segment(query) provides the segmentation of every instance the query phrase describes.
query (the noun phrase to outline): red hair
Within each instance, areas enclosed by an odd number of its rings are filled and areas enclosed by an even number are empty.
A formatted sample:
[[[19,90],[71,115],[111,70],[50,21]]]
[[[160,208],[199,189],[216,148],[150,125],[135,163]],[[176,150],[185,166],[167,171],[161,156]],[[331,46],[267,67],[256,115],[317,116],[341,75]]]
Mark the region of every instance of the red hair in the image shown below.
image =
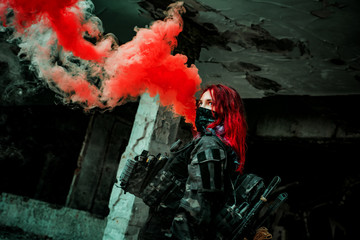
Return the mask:
[[[212,106],[216,111],[216,120],[207,127],[215,129],[214,128],[219,125],[223,125],[225,130],[224,141],[227,145],[230,145],[237,154],[239,158],[239,165],[236,171],[242,173],[244,168],[245,160],[246,139],[247,125],[245,117],[245,111],[243,103],[241,98],[237,91],[233,88],[220,84],[212,85],[206,87],[203,91],[201,95],[203,95],[208,89],[213,100]]]

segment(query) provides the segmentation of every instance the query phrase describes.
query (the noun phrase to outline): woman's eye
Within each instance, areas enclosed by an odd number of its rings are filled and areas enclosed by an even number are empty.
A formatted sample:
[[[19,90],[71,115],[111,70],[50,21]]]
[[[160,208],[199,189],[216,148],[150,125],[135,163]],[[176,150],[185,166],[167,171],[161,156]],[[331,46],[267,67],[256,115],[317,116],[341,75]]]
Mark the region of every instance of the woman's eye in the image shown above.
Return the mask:
[[[212,106],[212,102],[207,103],[210,105],[208,106]]]

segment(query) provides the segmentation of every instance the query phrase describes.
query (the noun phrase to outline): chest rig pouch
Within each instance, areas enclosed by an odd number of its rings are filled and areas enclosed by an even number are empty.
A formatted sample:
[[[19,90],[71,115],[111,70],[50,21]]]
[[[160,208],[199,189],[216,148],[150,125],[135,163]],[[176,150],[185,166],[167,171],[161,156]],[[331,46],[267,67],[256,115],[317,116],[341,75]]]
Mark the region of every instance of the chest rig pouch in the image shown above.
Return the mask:
[[[180,199],[181,199],[184,193],[186,178],[187,180],[187,166],[189,157],[192,150],[196,141],[194,140],[180,150],[173,152],[171,157],[162,169],[156,174],[146,182],[146,185],[143,189],[140,195],[146,205],[151,206],[155,206],[160,205],[175,209],[178,207]]]
[[[148,154],[148,152],[144,150],[141,155],[138,156],[134,159],[128,159],[119,178],[120,186],[123,190],[143,199],[144,203],[152,207],[161,204],[171,208],[177,208],[179,201],[183,195],[187,176],[187,167],[191,152],[197,140],[194,140],[179,150],[172,147],[170,158],[159,156],[156,157]]]

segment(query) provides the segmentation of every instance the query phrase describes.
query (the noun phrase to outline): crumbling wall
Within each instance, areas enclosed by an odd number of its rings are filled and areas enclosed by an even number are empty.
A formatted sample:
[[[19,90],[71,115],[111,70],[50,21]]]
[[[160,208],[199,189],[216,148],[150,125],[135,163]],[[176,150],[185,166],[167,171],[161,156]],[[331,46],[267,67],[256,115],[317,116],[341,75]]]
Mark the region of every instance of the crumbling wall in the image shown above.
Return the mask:
[[[18,227],[24,231],[47,237],[47,239],[59,240],[63,239],[72,240],[92,240],[101,239],[106,224],[105,220],[96,218],[87,212],[63,207],[57,207],[48,203],[36,200],[5,193],[1,193],[0,210],[0,225],[12,227]]]

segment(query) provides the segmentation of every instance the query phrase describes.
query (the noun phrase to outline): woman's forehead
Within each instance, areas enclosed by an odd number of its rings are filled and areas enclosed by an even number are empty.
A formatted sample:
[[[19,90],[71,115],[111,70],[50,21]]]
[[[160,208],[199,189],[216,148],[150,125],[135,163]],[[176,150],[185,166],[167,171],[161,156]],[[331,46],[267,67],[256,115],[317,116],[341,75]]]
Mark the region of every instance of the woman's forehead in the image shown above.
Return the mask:
[[[210,93],[210,90],[208,90],[204,92],[201,97],[200,100],[210,100],[208,99],[212,100],[212,97]]]

